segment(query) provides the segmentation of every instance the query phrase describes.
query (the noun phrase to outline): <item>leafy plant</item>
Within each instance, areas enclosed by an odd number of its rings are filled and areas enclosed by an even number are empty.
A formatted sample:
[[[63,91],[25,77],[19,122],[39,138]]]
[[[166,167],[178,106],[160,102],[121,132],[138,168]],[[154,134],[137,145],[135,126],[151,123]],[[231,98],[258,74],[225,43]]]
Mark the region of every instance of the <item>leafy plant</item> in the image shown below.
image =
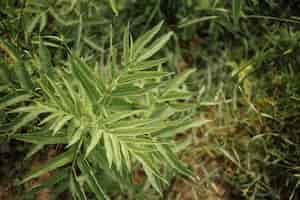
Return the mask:
[[[200,126],[208,121],[195,120],[188,112],[196,106],[188,102],[183,103],[179,101],[187,101],[194,95],[181,86],[188,77],[195,70],[188,70],[175,78],[171,78],[171,73],[162,70],[161,65],[167,61],[165,58],[154,59],[152,58],[167,42],[172,36],[172,32],[166,34],[150,43],[161,28],[162,22],[134,41],[127,28],[124,34],[122,59],[119,63],[116,49],[112,46],[107,65],[103,66],[88,64],[86,60],[70,50],[68,60],[62,68],[53,68],[43,64],[36,81],[32,82],[28,76],[22,76],[24,85],[22,91],[13,94],[13,98],[9,95],[2,98],[0,106],[1,110],[17,103],[17,107],[8,113],[13,114],[20,114],[21,116],[18,122],[14,124],[7,135],[11,138],[34,144],[33,151],[37,151],[48,145],[64,145],[64,150],[45,165],[34,169],[20,181],[24,183],[47,172],[56,170],[55,174],[57,181],[52,180],[52,184],[59,182],[68,183],[74,199],[86,199],[86,190],[94,193],[97,199],[108,198],[98,172],[102,170],[130,184],[133,170],[137,167],[137,163],[141,164],[152,186],[160,193],[161,183],[167,183],[166,179],[161,176],[161,167],[172,168],[184,175],[189,177],[193,176],[190,170],[177,159],[172,149],[175,145],[171,138],[177,133],[184,131],[190,128]],[[30,130],[21,128],[30,123],[35,124]],[[40,52],[47,52],[47,48],[40,43]],[[43,62],[50,61],[50,57],[44,56]],[[182,118],[183,112],[187,115]]]
[[[291,199],[299,199],[299,108],[299,22],[297,1],[269,0],[235,0],[231,1],[207,0],[172,1],[142,0],[91,0],[87,1],[65,0],[1,0],[0,5],[0,78],[0,199],[17,199],[25,191],[30,200],[33,193],[48,187],[53,199],[60,199],[59,193],[69,188],[75,198],[90,199],[106,195],[114,199]],[[160,46],[152,42],[158,29],[133,42],[133,39],[164,19],[162,34],[170,30],[175,32],[163,36],[161,46],[172,38],[158,55],[154,55]],[[191,182],[180,175],[189,173],[181,163],[172,163],[172,152],[180,152],[180,156],[200,179]],[[40,158],[50,162],[24,178],[30,182],[17,186],[13,183]],[[201,129],[194,128],[186,133],[173,135],[208,121],[193,120],[194,115],[215,120]],[[57,156],[51,160],[43,158],[55,148]],[[39,176],[36,186],[28,193],[32,180]],[[13,198],[3,197],[3,192],[13,194]],[[43,184],[38,181],[50,176]],[[180,75],[175,78],[171,72],[176,72]],[[159,188],[163,196],[154,190]],[[63,196],[72,194],[64,191]],[[128,29],[130,23],[130,35]]]

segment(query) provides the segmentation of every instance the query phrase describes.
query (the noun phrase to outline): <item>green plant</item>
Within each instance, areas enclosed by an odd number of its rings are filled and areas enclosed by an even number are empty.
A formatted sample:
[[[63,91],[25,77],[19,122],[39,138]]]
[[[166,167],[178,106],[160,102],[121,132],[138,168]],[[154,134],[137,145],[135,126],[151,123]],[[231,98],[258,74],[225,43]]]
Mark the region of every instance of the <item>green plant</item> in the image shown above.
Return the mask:
[[[166,179],[160,175],[161,167],[172,168],[186,176],[192,177],[192,173],[176,157],[172,149],[176,143],[171,139],[175,134],[208,122],[195,119],[188,112],[196,106],[186,101],[194,95],[183,87],[181,87],[183,83],[194,70],[187,70],[175,78],[171,78],[171,73],[164,72],[160,66],[168,60],[164,58],[156,59],[150,59],[165,45],[173,33],[167,33],[149,44],[160,29],[162,22],[133,42],[128,29],[124,33],[122,58],[119,63],[116,49],[111,45],[107,66],[100,66],[95,63],[89,64],[70,50],[69,58],[63,67],[52,68],[47,65],[42,65],[34,82],[27,76],[22,76],[21,83],[22,89],[17,93],[9,94],[1,99],[1,109],[17,104],[16,108],[8,112],[12,114],[22,115],[6,135],[14,139],[35,144],[31,154],[51,144],[64,146],[64,150],[57,156],[49,161],[46,165],[38,167],[25,176],[20,182],[23,183],[35,178],[49,171],[56,170],[55,174],[45,185],[68,183],[71,193],[75,199],[86,199],[85,191],[92,191],[98,200],[107,197],[99,172],[103,171],[118,180],[125,185],[131,182],[131,176],[133,169],[137,167],[137,163],[141,163],[150,183],[160,193],[161,183],[167,183]],[[47,49],[41,41],[40,47],[41,55],[46,55]],[[50,56],[44,56],[42,62],[50,63]],[[30,125],[30,129],[22,128]]]
[[[296,1],[272,0],[235,0],[231,1],[201,0],[172,1],[142,0],[80,0],[1,0],[0,5],[0,73],[0,199],[10,199],[2,193],[17,194],[11,199],[18,199],[19,194],[26,190],[26,197],[47,186],[53,199],[66,198],[55,195],[71,187],[84,191],[87,198],[94,198],[88,180],[83,170],[90,166],[104,193],[113,199],[251,199],[299,199],[299,102],[299,43],[300,33],[298,29],[299,19],[298,15],[299,5]],[[134,39],[163,19],[167,22],[163,26],[162,34],[174,29],[172,38],[159,54],[147,59],[146,64],[154,67],[135,71],[133,66],[126,72],[126,68],[139,58],[121,56],[124,30],[128,36],[127,24]],[[37,185],[28,192],[34,181],[18,186],[12,184],[40,158],[49,161],[43,158],[55,149],[57,155],[80,146],[78,156],[87,161],[89,165],[72,160],[65,165],[41,176],[37,181],[51,175],[45,183]],[[153,120],[150,124],[143,124],[133,129],[163,126],[163,122],[176,133],[203,122],[193,119],[194,115],[215,120],[200,129],[196,128],[172,137],[162,138],[154,133],[136,136],[126,134],[126,138],[111,134],[108,141],[106,136],[120,124]],[[157,144],[177,152],[200,179],[193,182],[187,180],[166,164]],[[152,174],[147,179],[142,169],[143,164],[136,155],[130,154],[130,170],[122,148],[123,142],[131,148],[152,152],[156,174],[159,169],[164,180]],[[185,69],[198,68],[190,78],[167,95],[168,101],[161,101],[173,75],[165,71],[175,71],[184,78],[193,72]],[[153,78],[141,79],[122,85],[120,77],[136,74],[142,77],[145,72],[152,72]],[[140,91],[140,95],[112,97],[112,93],[119,89],[129,89],[128,85]],[[106,133],[93,140],[94,126],[96,120],[105,127]],[[73,145],[68,145],[80,124],[82,118],[85,129]],[[130,115],[108,125],[106,121],[112,114],[118,115]],[[162,193],[162,197],[150,186],[154,178]],[[96,88],[89,86],[100,80],[104,87]],[[68,91],[67,84],[72,88],[77,105]],[[129,35],[129,52],[135,52]],[[153,119],[161,115],[166,118],[159,123]],[[105,147],[108,143],[117,146],[109,151]],[[191,94],[186,98],[179,99],[178,87],[182,95]],[[122,150],[120,160],[114,150],[118,148]],[[124,58],[131,58],[130,64],[126,66]],[[66,96],[66,101],[61,100],[59,94]],[[97,161],[95,154],[100,155],[101,161]],[[52,120],[42,123],[46,119],[52,116]],[[30,142],[35,144],[29,152]],[[47,107],[56,108],[48,112]],[[53,97],[47,96],[47,90]],[[127,141],[135,141],[133,145]]]

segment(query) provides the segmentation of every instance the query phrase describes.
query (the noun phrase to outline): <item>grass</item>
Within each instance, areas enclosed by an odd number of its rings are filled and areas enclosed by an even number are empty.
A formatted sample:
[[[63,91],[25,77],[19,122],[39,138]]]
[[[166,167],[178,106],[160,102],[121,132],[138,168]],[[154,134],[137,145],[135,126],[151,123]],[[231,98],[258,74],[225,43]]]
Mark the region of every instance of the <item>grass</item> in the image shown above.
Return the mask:
[[[137,162],[129,172],[132,176],[132,187],[127,188],[127,178],[118,175],[111,167],[120,166],[113,157],[118,156],[104,152],[103,157],[109,157],[108,169],[96,170],[96,177],[102,177],[106,194],[113,199],[270,199],[299,200],[299,151],[300,92],[299,73],[299,42],[300,38],[298,9],[299,5],[292,1],[259,1],[253,0],[215,1],[153,1],[67,1],[57,1],[53,0],[42,2],[34,0],[21,1],[5,0],[0,2],[0,54],[1,58],[0,97],[1,166],[0,197],[7,187],[7,194],[17,194],[13,199],[21,198],[22,191],[29,191],[32,185],[17,185],[19,178],[24,176],[36,158],[47,154],[54,149],[57,155],[65,152],[64,145],[53,145],[61,142],[63,138],[48,137],[43,142],[53,144],[42,150],[38,143],[33,149],[31,145],[13,140],[13,138],[29,142],[30,134],[19,134],[25,132],[32,133],[37,127],[35,121],[29,122],[32,116],[24,117],[20,110],[10,113],[18,107],[31,105],[32,101],[41,105],[48,102],[45,94],[37,86],[40,81],[53,82],[59,87],[53,90],[67,89],[62,85],[74,79],[70,74],[75,68],[71,66],[70,52],[84,59],[87,66],[98,68],[102,74],[106,74],[103,78],[114,89],[113,79],[107,78],[117,76],[119,71],[109,67],[128,63],[130,51],[128,47],[134,39],[138,38],[163,20],[158,36],[165,39],[159,40],[147,49],[142,49],[147,37],[140,39],[141,48],[136,48],[132,51],[140,50],[140,55],[133,58],[141,61],[151,56],[154,61],[156,82],[166,81],[175,74],[187,81],[180,81],[180,86],[173,82],[167,82],[170,87],[178,87],[184,92],[189,91],[190,97],[175,99],[176,95],[183,96],[188,93],[167,95],[165,100],[161,100],[158,94],[148,101],[171,103],[179,112],[169,120],[184,120],[187,113],[197,119],[213,121],[197,128],[192,122],[183,129],[177,129],[177,134],[167,141],[178,144],[172,149],[193,172],[196,178],[191,180],[174,171],[170,170],[174,165],[166,167],[162,174],[169,184],[156,186],[148,172],[143,171]],[[89,166],[79,161],[69,180],[75,198],[83,198],[81,191],[85,191],[88,199],[93,193],[100,194],[93,177],[81,188],[84,181],[81,176]],[[98,89],[92,92],[87,88],[93,88],[88,80],[83,81],[81,74],[77,78],[88,93],[80,102],[95,102]],[[57,195],[62,191],[68,191],[61,182],[52,181],[50,191]],[[54,70],[55,79],[43,80],[41,74],[50,73]],[[47,115],[42,113],[36,121],[44,120]],[[90,116],[95,112],[87,109],[83,112]],[[76,95],[84,96],[81,90],[75,89]],[[71,192],[64,192],[65,198],[71,198]],[[135,97],[128,97],[125,101],[132,102]],[[66,73],[55,74],[62,69],[66,69]],[[51,131],[61,131],[53,126]],[[160,188],[161,194],[154,189]],[[72,119],[65,118],[65,123]],[[156,83],[150,79],[149,84]],[[129,75],[125,81],[131,80]],[[143,116],[135,114],[135,118]],[[35,197],[28,195],[29,199]]]

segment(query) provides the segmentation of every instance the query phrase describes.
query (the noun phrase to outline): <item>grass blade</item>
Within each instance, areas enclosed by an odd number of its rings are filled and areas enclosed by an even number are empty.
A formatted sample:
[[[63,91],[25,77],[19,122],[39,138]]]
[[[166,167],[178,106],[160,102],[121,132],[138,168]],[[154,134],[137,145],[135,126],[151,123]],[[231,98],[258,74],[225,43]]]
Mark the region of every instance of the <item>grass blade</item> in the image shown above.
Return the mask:
[[[38,177],[48,172],[56,169],[65,165],[69,164],[73,159],[74,151],[73,149],[69,149],[69,150],[52,159],[46,164],[42,166],[40,166],[34,169],[28,174],[25,176],[21,182],[22,183],[24,183],[30,180]]]
[[[213,20],[219,18],[219,16],[206,16],[204,17],[203,17],[192,19],[186,22],[184,22],[178,25],[178,28],[184,28],[198,23],[210,20]]]

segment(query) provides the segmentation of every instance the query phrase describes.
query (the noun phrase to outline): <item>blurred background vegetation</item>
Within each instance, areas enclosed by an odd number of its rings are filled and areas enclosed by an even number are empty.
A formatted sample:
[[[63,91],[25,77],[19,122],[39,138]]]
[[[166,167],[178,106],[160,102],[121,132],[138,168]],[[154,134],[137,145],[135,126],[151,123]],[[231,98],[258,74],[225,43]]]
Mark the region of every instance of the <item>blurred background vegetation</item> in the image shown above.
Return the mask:
[[[195,183],[178,175],[172,177],[169,185],[163,188],[163,197],[156,193],[145,180],[142,172],[136,174],[136,183],[143,186],[125,192],[114,183],[107,181],[112,199],[220,199],[237,200],[241,199],[262,200],[300,200],[300,68],[300,0],[234,0],[230,1],[212,0],[56,0],[0,0],[0,67],[1,73],[0,82],[4,83],[8,79],[15,80],[14,74],[15,56],[19,54],[33,80],[36,75],[34,67],[45,64],[58,67],[64,63],[67,57],[65,46],[70,47],[93,63],[105,64],[111,42],[116,47],[121,47],[124,29],[128,26],[135,38],[164,19],[163,32],[174,31],[174,36],[161,53],[169,59],[164,67],[169,71],[180,73],[185,69],[193,68],[197,69],[188,82],[187,87],[196,94],[193,100],[199,106],[193,111],[202,118],[215,120],[208,125],[177,135],[176,140],[181,140],[183,145],[178,147],[178,154],[190,167],[199,178]],[[46,149],[32,160],[24,160],[29,148],[26,144],[0,137],[0,199],[23,199],[27,187],[15,185],[16,181],[33,165],[44,162],[51,153]],[[0,132],[4,134],[11,120],[4,111],[0,109]],[[41,40],[49,50],[45,55],[39,45]],[[19,87],[17,81],[12,81],[11,91]],[[45,63],[45,56],[51,56],[51,63]],[[42,199],[50,199],[49,194],[36,197]],[[0,87],[0,95],[5,94],[6,87]],[[70,198],[67,193],[64,198]],[[112,34],[113,41],[109,41]],[[51,193],[50,188],[46,193]]]

